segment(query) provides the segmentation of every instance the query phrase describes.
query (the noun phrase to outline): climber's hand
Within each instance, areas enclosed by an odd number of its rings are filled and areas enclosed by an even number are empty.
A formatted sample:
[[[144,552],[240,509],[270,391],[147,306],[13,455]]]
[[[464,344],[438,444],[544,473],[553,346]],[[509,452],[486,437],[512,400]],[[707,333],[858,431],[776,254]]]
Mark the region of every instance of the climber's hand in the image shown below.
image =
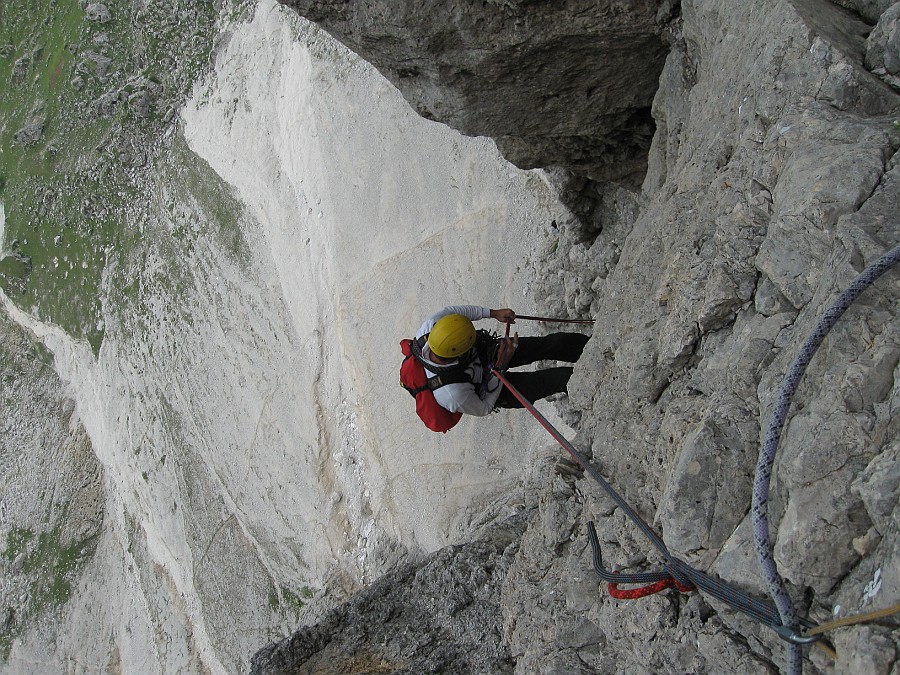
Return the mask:
[[[500,370],[505,370],[508,366],[518,346],[518,333],[516,333],[513,338],[504,338],[501,342],[498,354],[496,367]]]
[[[501,309],[490,309],[490,316],[500,322],[505,323],[515,323],[516,316],[514,310],[507,308]]]

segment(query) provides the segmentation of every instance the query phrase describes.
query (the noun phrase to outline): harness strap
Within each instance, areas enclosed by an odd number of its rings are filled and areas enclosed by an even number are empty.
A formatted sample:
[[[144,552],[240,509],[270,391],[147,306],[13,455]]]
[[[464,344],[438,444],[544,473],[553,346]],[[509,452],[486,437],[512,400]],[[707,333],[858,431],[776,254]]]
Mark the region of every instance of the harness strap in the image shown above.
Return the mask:
[[[469,382],[469,379],[464,372],[453,374],[437,375],[427,379],[425,385],[416,388],[404,387],[413,397],[425,391],[433,391],[444,386],[455,383],[465,382]]]
[[[458,363],[445,366],[438,365],[426,359],[422,354],[428,338],[429,333],[412,340],[410,344],[410,355],[424,368],[428,371],[436,373],[435,377],[429,378],[425,386],[414,389],[406,388],[413,396],[428,389],[433,391],[448,384],[461,383],[467,383],[472,384],[480,395],[492,369],[492,363],[496,356],[498,341],[496,335],[484,330],[477,330],[476,344],[468,354],[461,357]],[[474,360],[480,360],[484,375],[481,382],[475,383],[467,370]]]
[[[416,339],[412,340],[410,347],[411,354],[423,367],[439,376],[452,376],[460,373],[464,373],[469,363],[461,362],[452,365],[442,366],[428,361],[423,355],[423,351],[428,338],[428,333]],[[451,380],[446,380],[443,384],[450,384]],[[467,377],[465,379],[456,381],[470,381]]]
[[[466,364],[456,364],[442,368],[425,360],[421,352],[427,339],[427,335],[410,342],[410,354],[404,358],[404,363],[410,358],[414,358],[423,368],[434,372],[438,370],[438,374],[426,379],[425,385],[417,387],[407,387],[401,380],[401,385],[414,397],[425,391],[433,391],[447,385],[457,383],[472,382],[466,371]]]

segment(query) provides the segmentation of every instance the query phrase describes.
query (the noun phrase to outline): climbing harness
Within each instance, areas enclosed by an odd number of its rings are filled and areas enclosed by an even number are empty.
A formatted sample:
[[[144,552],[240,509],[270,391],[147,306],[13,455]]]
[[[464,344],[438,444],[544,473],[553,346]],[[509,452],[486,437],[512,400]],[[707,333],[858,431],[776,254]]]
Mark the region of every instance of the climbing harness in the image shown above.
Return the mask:
[[[673,587],[682,592],[699,589],[772,629],[789,644],[789,669],[792,674],[802,672],[802,646],[818,642],[826,629],[798,616],[775,565],[769,540],[766,508],[769,483],[780,432],[785,422],[790,400],[810,360],[825,336],[854,300],[879,277],[900,260],[900,246],[897,246],[865,270],[838,298],[824,314],[794,360],[782,387],[760,455],[754,487],[752,510],[757,552],[775,602],[759,600],[728,584],[694,568],[671,554],[662,539],[612,487],[599,472],[496,368],[491,368],[494,374],[510,392],[596,482],[650,541],[663,557],[663,569],[658,571],[626,574],[611,572],[603,568],[598,538],[593,523],[588,523],[588,534],[593,553],[593,566],[598,575],[609,584],[610,593],[621,600],[642,597]],[[640,588],[623,591],[618,588],[618,584],[648,584]],[[894,607],[887,614],[899,612],[900,607]],[[523,319],[534,317],[516,316]]]
[[[869,266],[838,297],[824,313],[794,359],[785,377],[772,413],[758,461],[754,483],[752,505],[752,516],[757,557],[772,597],[777,607],[782,624],[794,630],[798,627],[797,613],[775,564],[772,545],[769,535],[769,524],[767,511],[768,495],[773,465],[782,429],[786,421],[791,399],[808,365],[827,334],[851,304],[877,279],[900,261],[900,244]],[[788,667],[790,674],[802,673],[802,651],[793,645],[789,650]]]
[[[407,339],[401,340],[400,345],[404,358],[400,368],[400,385],[413,396],[416,402],[416,413],[425,425],[432,431],[445,433],[455,426],[462,417],[462,412],[451,412],[441,406],[434,397],[434,391],[446,385],[460,383],[471,383],[479,393],[485,382],[473,382],[473,376],[469,369],[471,362],[477,358],[483,363],[489,363],[496,351],[496,335],[484,330],[478,330],[476,334],[475,346],[455,364],[443,366],[433,363],[425,358],[422,353],[428,338],[427,334],[414,340]],[[429,378],[425,369],[435,374]]]

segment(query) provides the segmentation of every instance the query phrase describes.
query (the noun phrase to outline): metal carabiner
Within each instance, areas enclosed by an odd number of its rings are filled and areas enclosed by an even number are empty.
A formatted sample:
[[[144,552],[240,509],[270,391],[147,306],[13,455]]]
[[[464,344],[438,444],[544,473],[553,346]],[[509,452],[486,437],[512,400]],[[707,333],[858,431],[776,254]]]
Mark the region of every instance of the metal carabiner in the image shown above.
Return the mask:
[[[795,629],[783,625],[779,626],[770,626],[784,641],[797,645],[808,645],[820,641],[824,636],[820,634],[810,636],[804,635]]]

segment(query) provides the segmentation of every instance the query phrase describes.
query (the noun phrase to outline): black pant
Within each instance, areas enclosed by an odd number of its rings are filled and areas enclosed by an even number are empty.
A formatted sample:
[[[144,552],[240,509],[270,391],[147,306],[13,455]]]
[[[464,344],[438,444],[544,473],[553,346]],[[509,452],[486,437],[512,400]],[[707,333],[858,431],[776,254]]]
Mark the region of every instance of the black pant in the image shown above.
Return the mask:
[[[519,339],[518,346],[508,366],[513,368],[544,360],[550,360],[574,363],[579,359],[590,336],[575,333],[558,332],[542,337],[524,337]],[[530,402],[545,398],[553,394],[566,391],[566,385],[573,372],[572,367],[554,367],[531,372],[509,372],[505,376],[514,387]],[[503,408],[522,408],[522,404],[504,387],[497,401],[497,406]]]

